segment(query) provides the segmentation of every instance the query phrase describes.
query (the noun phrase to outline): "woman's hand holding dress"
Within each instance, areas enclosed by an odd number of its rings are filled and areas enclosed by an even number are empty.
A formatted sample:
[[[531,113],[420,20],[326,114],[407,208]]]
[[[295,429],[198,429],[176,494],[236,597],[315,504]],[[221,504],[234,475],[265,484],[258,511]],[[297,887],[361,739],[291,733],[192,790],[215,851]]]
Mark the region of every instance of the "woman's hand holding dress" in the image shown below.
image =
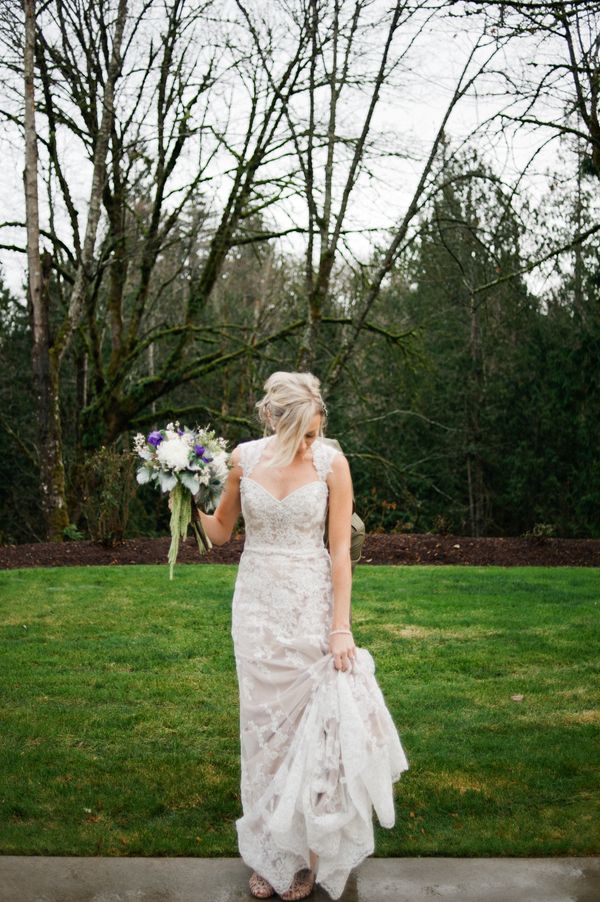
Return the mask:
[[[334,634],[329,637],[329,649],[334,657],[334,667],[338,670],[340,669],[344,671],[349,669],[351,659],[355,658],[356,654],[356,650],[352,635],[344,634]]]

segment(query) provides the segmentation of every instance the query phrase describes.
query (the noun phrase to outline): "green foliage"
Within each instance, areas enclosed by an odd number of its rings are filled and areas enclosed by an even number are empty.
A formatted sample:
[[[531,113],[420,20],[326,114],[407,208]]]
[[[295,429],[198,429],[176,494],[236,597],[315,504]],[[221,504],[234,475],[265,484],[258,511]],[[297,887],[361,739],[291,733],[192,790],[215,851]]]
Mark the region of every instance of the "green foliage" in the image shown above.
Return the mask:
[[[35,403],[31,377],[31,340],[26,307],[5,288],[0,270],[0,397],[0,508],[2,515],[0,522],[0,544],[42,541],[44,532],[39,503],[39,471],[38,454],[45,453],[37,440],[36,430]]]
[[[535,295],[523,278],[501,279],[522,267],[522,245],[528,254],[544,253],[592,225],[597,180],[556,186],[535,210],[527,210],[476,153],[452,154],[445,148],[435,202],[423,210],[418,235],[396,262],[368,319],[375,329],[362,331],[353,357],[327,400],[330,413],[327,433],[339,440],[351,463],[358,510],[370,531],[508,535],[526,535],[538,524],[553,524],[556,536],[600,537],[600,263],[600,242],[595,238],[560,257]],[[101,448],[110,429],[121,430],[113,446],[129,451],[133,431],[150,431],[177,417],[187,425],[211,425],[233,445],[262,433],[253,408],[266,377],[276,369],[296,370],[302,334],[300,328],[259,351],[255,346],[265,337],[306,316],[306,281],[302,262],[268,242],[235,247],[214,290],[198,310],[192,356],[201,360],[232,350],[231,362],[179,385],[147,407],[116,423],[106,371],[111,358],[111,330],[101,330],[100,361],[95,361],[82,328],[65,357],[61,373],[61,402],[69,517],[76,528],[110,542],[125,537],[166,535],[170,524],[165,498],[151,487],[137,486],[119,515],[118,489],[108,481],[95,501],[80,479],[84,447]],[[2,289],[0,280],[0,347],[4,365],[0,372],[0,543],[41,540],[38,475],[35,405],[31,383],[31,350],[26,308]],[[317,336],[313,369],[320,377],[352,329],[328,318],[360,317],[371,273],[381,260],[378,253],[356,270],[337,265]],[[165,253],[165,296],[155,311],[156,321],[172,327],[189,286],[187,271],[178,272],[182,248],[176,241]],[[132,357],[131,384],[148,384],[177,347],[178,333]],[[524,230],[524,223],[535,225],[535,234]],[[252,225],[259,231],[267,226],[259,220]]]
[[[399,261],[378,304],[377,322],[382,328],[410,331],[410,342],[402,349],[365,332],[353,368],[354,378],[341,385],[332,402],[341,443],[350,453],[358,507],[369,529],[487,535],[521,535],[537,523],[552,523],[558,536],[600,536],[600,445],[597,440],[597,424],[600,420],[600,303],[597,244],[586,246],[577,300],[569,269],[543,301],[533,296],[521,278],[512,278],[480,292],[478,288],[520,268],[521,214],[512,208],[513,199],[476,155],[453,158],[444,168],[445,187],[422,223],[420,237]],[[569,198],[559,197],[561,221],[569,207]],[[556,210],[546,211],[545,223],[558,215]]]
[[[171,517],[170,519],[171,541],[168,554],[169,570],[170,579],[173,580],[174,569],[178,554],[180,539],[185,540],[192,517],[192,495],[184,488],[180,482],[177,483],[170,493],[172,501]]]
[[[79,530],[75,523],[70,523],[63,531],[63,537],[67,540],[71,541],[75,541],[85,539],[85,534]]]
[[[556,529],[555,525],[546,523],[536,523],[531,530],[526,531],[523,535],[524,538],[532,539],[542,541],[548,538],[554,537],[556,533]]]

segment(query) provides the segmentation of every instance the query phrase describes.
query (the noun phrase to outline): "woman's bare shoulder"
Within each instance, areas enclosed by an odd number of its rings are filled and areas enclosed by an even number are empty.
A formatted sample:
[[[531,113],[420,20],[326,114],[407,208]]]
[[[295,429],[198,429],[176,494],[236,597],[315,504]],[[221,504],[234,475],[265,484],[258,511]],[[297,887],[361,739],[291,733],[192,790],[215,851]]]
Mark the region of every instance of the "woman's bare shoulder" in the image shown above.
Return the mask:
[[[346,458],[340,443],[336,439],[332,439],[328,437],[321,436],[317,439],[322,453],[326,455],[332,462],[338,458]]]
[[[243,451],[241,444],[237,444],[232,450],[229,456],[230,463],[232,467],[240,466],[241,458]]]
[[[333,454],[330,465],[330,471],[334,478],[337,479],[344,478],[345,476],[350,474],[350,469],[348,460],[342,449]]]

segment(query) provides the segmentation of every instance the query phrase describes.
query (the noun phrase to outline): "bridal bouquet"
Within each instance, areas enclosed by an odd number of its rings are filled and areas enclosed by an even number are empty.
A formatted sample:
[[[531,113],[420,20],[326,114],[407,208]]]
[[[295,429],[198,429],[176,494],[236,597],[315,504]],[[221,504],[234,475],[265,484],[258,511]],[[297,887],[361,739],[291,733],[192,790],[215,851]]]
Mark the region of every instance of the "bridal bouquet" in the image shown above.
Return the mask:
[[[179,420],[159,430],[151,432],[146,438],[141,432],[134,437],[134,450],[144,461],[137,471],[137,483],[142,484],[154,481],[162,491],[171,493],[171,517],[170,521],[171,541],[168,557],[171,580],[178,552],[180,538],[185,541],[188,527],[191,521],[201,555],[213,546],[201,526],[192,516],[192,503],[197,503],[205,512],[212,512],[216,507],[228,473],[228,454],[226,450],[226,441],[209,428],[197,429],[180,428]]]

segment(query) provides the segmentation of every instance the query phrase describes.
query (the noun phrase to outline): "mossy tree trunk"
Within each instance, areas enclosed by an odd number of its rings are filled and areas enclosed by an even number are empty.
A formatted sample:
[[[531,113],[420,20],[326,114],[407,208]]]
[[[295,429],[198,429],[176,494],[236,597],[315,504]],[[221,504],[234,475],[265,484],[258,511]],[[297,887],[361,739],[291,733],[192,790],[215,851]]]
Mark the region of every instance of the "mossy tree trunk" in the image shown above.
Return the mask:
[[[58,370],[60,365],[51,351],[48,310],[48,270],[46,254],[43,262],[40,250],[39,203],[38,194],[38,160],[35,115],[34,65],[35,53],[35,0],[24,0],[25,20],[24,74],[25,94],[25,162],[24,181],[26,205],[28,272],[28,307],[32,336],[32,369],[38,428],[38,443],[40,467],[40,482],[39,505],[44,521],[46,538],[51,541],[62,541],[64,529],[69,522],[65,496],[65,476],[63,463]]]

